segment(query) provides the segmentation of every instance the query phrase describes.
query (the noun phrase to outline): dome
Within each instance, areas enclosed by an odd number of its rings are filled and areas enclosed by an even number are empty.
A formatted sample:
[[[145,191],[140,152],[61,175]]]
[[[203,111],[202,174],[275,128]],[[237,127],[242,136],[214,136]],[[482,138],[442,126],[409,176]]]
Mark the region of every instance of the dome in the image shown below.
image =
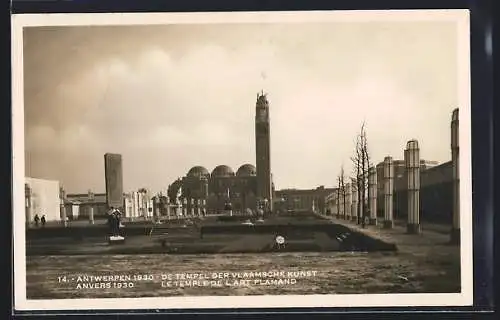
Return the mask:
[[[201,166],[195,166],[188,171],[187,176],[190,177],[197,177],[199,178],[204,176],[208,176],[210,175],[209,171],[205,168]]]
[[[225,177],[234,176],[234,172],[233,171],[229,166],[225,165],[218,165],[212,172],[212,177]]]
[[[250,164],[244,164],[238,169],[236,175],[241,177],[250,176],[255,176],[256,174],[256,167]]]

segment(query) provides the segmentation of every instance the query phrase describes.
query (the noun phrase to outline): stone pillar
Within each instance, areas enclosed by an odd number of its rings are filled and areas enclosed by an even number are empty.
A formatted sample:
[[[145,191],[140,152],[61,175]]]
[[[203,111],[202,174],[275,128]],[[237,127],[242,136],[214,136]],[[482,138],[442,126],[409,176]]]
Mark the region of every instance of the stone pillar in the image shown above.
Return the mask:
[[[170,213],[171,215],[170,207],[171,209],[170,204],[170,200],[168,196],[165,196],[165,203],[163,204],[165,207],[165,212],[167,216],[167,219],[171,220],[170,219]]]
[[[459,156],[459,110],[458,108],[453,111],[452,115],[451,128],[451,142],[452,160],[453,182],[453,215],[451,235],[451,242],[455,244],[460,244],[460,185]]]
[[[199,217],[201,217],[201,200],[202,199],[198,198],[196,200],[196,215]]]
[[[89,204],[88,208],[89,212],[89,222],[90,224],[94,224],[94,195],[92,191],[90,189],[88,192],[88,200]]]
[[[64,227],[68,226],[67,225],[67,217],[65,204],[66,200],[66,195],[65,191],[63,187],[60,187],[60,217],[62,221]]]
[[[344,207],[345,212],[346,220],[351,220],[351,214],[352,198],[351,187],[350,183],[348,183],[345,185],[346,189],[346,194],[345,209]]]
[[[369,208],[370,212],[369,223],[371,225],[377,225],[377,172],[376,167],[371,167],[369,170],[368,180],[369,194]]]
[[[193,216],[199,216],[199,207],[198,198],[193,198],[193,204],[192,208]]]
[[[358,195],[357,184],[357,180],[353,178],[351,178],[351,198],[352,196],[351,205],[351,220],[357,222],[359,218],[358,213]]]
[[[187,200],[185,197],[182,201],[182,215],[184,218],[187,214]]]
[[[158,219],[161,217],[161,199],[159,195],[155,197],[155,214]]]
[[[106,153],[104,156],[105,182],[106,196],[107,208],[113,207],[117,209],[121,209],[123,205],[123,167],[122,158],[121,154],[116,154]]]
[[[393,158],[389,156],[384,158],[384,225],[383,223],[384,228],[392,228],[394,224],[393,217],[393,203],[394,175]]]
[[[203,199],[199,199],[199,213],[200,217],[204,215],[203,214],[204,210],[206,214],[206,200],[202,198]]]
[[[88,208],[89,212],[89,224],[94,224],[94,207],[92,203]]]
[[[407,142],[407,147],[405,151],[405,162],[407,174],[407,200],[408,208],[407,213],[408,217],[407,228],[407,232],[413,234],[417,234],[421,232],[420,219],[420,163],[419,146],[417,140],[411,140]]]
[[[30,184],[25,183],[25,218],[26,226],[30,227],[28,226],[31,224],[32,216],[32,191],[30,186],[28,185]]]
[[[195,200],[194,198],[190,198],[190,213],[189,213],[192,217],[195,216],[195,210],[194,203],[195,205]]]

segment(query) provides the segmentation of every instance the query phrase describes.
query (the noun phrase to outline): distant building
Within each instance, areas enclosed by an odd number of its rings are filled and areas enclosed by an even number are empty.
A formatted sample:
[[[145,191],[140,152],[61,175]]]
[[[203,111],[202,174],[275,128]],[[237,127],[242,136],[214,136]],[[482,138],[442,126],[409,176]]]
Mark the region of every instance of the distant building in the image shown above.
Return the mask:
[[[275,191],[275,195],[276,199],[275,203],[277,206],[280,202],[280,207],[284,210],[296,212],[311,212],[313,207],[317,213],[325,214],[327,209],[325,203],[327,196],[333,193],[337,189],[333,188],[326,188],[323,186],[313,189],[284,189]]]
[[[106,217],[108,213],[108,207],[105,193],[98,193],[94,194],[90,193],[79,193],[77,194],[67,194],[65,201],[66,214],[70,220],[76,220],[89,219],[90,208],[94,207],[94,219],[101,219]],[[124,201],[122,215],[127,218],[135,218],[144,217],[149,218],[154,215],[154,199],[147,190],[142,189],[137,191],[133,191],[129,193],[124,193],[123,197]]]
[[[435,161],[431,161],[421,160],[420,189],[420,207],[422,220],[447,223],[451,223],[453,199],[452,195],[453,185],[452,163],[450,161],[440,164]],[[394,210],[393,214],[395,219],[405,219],[407,215],[407,177],[405,171],[405,165],[403,160],[396,160],[394,167],[394,189],[393,206]],[[377,171],[377,217],[384,217],[384,197],[383,162],[376,165]]]
[[[394,191],[405,189],[407,188],[406,173],[405,160],[393,160],[394,172]],[[383,216],[383,210],[384,203],[383,199],[384,187],[384,163],[383,161],[376,164],[377,178],[377,211],[379,216]],[[422,172],[428,169],[439,165],[439,161],[431,161],[422,159],[420,162],[421,173]]]
[[[25,202],[26,222],[33,222],[36,214],[41,218],[44,214],[47,221],[61,221],[61,215],[60,184],[58,180],[51,180],[26,177],[25,180]]]
[[[329,211],[324,213],[326,214],[335,215],[339,214],[338,209],[339,202],[338,201],[340,195],[339,194],[339,189],[337,186],[336,188],[332,188],[325,198],[325,202],[326,212],[327,210]]]
[[[154,200],[151,196],[147,190],[141,189],[142,190],[134,191],[124,195],[124,209],[125,207],[124,217],[133,219],[140,218],[150,218],[154,216]]]
[[[64,203],[65,203],[66,213],[67,217],[71,220],[80,220],[89,219],[90,209],[92,206],[94,209],[94,219],[98,219],[105,218],[107,214],[108,209],[106,199],[106,194],[104,193],[88,194],[90,193],[77,193],[73,194],[67,194]]]
[[[207,213],[222,213],[227,203],[231,203],[233,211],[242,211],[248,208],[255,209],[257,204],[257,179],[256,168],[250,164],[244,164],[238,169],[236,173],[227,165],[220,165],[213,169],[212,173],[202,166],[195,166],[188,171],[185,177],[179,179],[169,186],[168,192],[168,196],[172,204],[179,196],[188,214],[199,214],[201,210],[206,210]]]

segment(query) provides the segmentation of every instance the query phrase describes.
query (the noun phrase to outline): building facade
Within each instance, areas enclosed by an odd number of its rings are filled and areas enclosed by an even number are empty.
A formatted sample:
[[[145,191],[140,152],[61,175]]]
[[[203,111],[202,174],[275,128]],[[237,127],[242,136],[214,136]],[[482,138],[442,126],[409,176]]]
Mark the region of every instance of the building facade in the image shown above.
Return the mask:
[[[44,214],[47,221],[61,221],[61,210],[60,187],[59,181],[26,177],[25,180],[25,214],[26,222],[32,223],[36,214],[40,219]]]
[[[257,205],[257,174],[255,166],[248,164],[243,164],[235,173],[228,165],[220,165],[213,169],[211,173],[205,168],[201,166],[195,166],[188,171],[185,177],[180,178],[170,185],[168,191],[168,196],[171,204],[180,208],[183,214],[188,215],[216,214],[224,212],[230,203],[232,211],[242,212],[248,209],[255,210]]]
[[[420,212],[422,220],[431,222],[450,223],[452,218],[453,206],[453,180],[452,165],[451,161],[440,164],[435,161],[420,160]],[[408,180],[404,160],[394,160],[393,209],[393,215],[394,219],[406,219],[408,215]],[[384,218],[384,177],[383,162],[376,165],[377,177],[377,193],[376,197],[377,217]],[[328,194],[326,198],[326,206],[329,208],[332,215],[341,215],[345,214],[343,206],[343,194],[337,190]],[[365,204],[368,208],[369,195],[367,195]]]
[[[288,189],[276,190],[275,195],[276,199],[275,206],[279,207],[281,211],[285,211],[298,213],[300,212],[309,213],[313,211],[322,214],[326,214],[327,208],[326,203],[327,197],[335,191],[335,188],[326,188],[323,186],[313,189]]]
[[[383,198],[384,190],[384,163],[383,161],[376,164],[377,178],[377,216],[383,216],[384,204]],[[407,186],[405,160],[393,160],[394,172],[394,190],[405,190]],[[438,166],[440,162],[434,161],[424,160],[420,160],[420,167],[421,173],[431,168]]]
[[[134,191],[124,195],[124,217],[133,220],[141,218],[144,219],[150,219],[156,214],[154,210],[154,199],[146,189],[140,189],[142,190]]]
[[[64,199],[66,214],[69,220],[86,220],[90,218],[91,208],[93,209],[92,213],[94,219],[106,219],[108,212],[108,205],[105,193],[93,193],[90,191],[87,193],[67,194]],[[156,197],[151,196],[150,192],[144,189],[139,190],[123,194],[123,205],[121,205],[123,217],[133,219],[143,218],[148,219],[158,214],[158,211],[155,210],[155,201]],[[162,209],[159,213],[161,215],[166,215],[166,211]],[[167,201],[162,199],[162,203]]]
[[[105,193],[97,193],[95,194],[90,191],[87,193],[83,193],[67,194],[64,199],[64,203],[67,216],[69,220],[84,220],[89,219],[91,208],[93,208],[93,215],[94,219],[102,219],[106,217],[108,209]]]

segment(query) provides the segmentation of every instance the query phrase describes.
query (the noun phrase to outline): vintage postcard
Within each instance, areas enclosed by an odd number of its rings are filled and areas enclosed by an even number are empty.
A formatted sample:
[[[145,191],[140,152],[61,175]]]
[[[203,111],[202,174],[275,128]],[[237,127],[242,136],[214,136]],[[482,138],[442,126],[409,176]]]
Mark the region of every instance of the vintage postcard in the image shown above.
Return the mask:
[[[301,307],[456,306],[472,305],[472,242],[469,17],[468,10],[439,10],[431,11],[351,11],[117,14],[46,14],[13,16],[13,144],[15,256],[15,310],[72,310]]]

